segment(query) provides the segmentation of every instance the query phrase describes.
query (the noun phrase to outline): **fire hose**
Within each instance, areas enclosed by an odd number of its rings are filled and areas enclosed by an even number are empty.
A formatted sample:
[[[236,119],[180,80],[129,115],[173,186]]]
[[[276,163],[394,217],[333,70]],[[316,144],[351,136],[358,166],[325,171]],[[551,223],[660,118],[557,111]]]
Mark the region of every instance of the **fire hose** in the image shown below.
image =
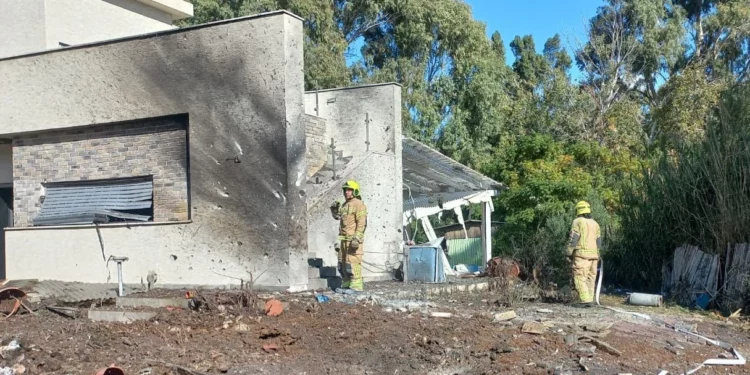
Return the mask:
[[[603,275],[603,261],[600,255],[597,275],[597,282],[595,290],[595,301],[597,305],[600,305],[599,298],[601,290]]]

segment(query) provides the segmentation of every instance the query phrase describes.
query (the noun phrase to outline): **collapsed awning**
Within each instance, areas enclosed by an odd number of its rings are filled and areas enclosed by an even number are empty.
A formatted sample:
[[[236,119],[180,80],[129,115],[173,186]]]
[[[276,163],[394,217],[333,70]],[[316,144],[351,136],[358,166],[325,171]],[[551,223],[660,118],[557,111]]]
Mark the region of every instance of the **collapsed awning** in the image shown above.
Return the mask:
[[[419,221],[429,241],[437,241],[438,238],[429,220],[429,216],[452,210],[466,233],[461,207],[472,204],[482,204],[481,250],[482,264],[486,264],[491,256],[491,213],[494,209],[492,200],[502,190],[507,189],[504,185],[470,168],[411,138],[403,137],[402,143],[403,183],[404,187],[403,208],[403,223],[405,227],[415,220]],[[405,240],[410,241],[408,231],[404,231]],[[452,272],[449,268],[446,272]]]
[[[471,192],[506,189],[504,185],[446,156],[424,144],[407,137],[402,138],[403,179],[404,185],[409,188],[414,196],[425,195],[432,195],[440,193]]]
[[[470,168],[411,138],[403,137],[402,142],[404,198],[403,203],[404,225],[412,221],[469,204],[489,203],[491,205],[492,199],[506,186]]]
[[[428,197],[421,197],[421,206],[417,206],[416,202],[419,197],[413,201],[409,198],[404,198],[404,202],[403,225],[408,225],[411,221],[420,219],[446,211],[454,210],[467,205],[472,204],[488,203],[493,211],[492,198],[496,196],[498,192],[494,190],[488,190],[477,192],[466,192],[454,193],[446,196],[447,201],[443,200],[443,196],[437,195],[438,201],[435,203],[430,203],[435,200]]]

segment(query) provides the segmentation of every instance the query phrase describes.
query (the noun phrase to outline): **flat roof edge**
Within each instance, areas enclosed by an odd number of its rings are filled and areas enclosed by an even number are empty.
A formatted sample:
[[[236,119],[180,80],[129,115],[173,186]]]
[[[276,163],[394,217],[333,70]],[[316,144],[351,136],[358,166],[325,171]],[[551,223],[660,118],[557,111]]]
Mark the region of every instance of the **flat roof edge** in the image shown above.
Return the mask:
[[[161,36],[181,33],[208,27],[245,21],[258,18],[262,18],[280,15],[286,15],[301,21],[305,21],[302,17],[285,10],[278,10],[257,14],[217,21],[185,27],[134,35],[120,38],[110,39],[94,42],[75,45],[67,47],[51,49],[12,56],[0,58],[0,63],[6,61],[67,51],[94,47],[118,43],[135,40],[148,39]]]
[[[323,92],[338,91],[350,90],[382,86],[388,86],[392,85],[400,87],[404,87],[400,83],[396,82],[382,82],[384,83],[367,84],[350,86],[334,88],[325,89],[317,90],[305,91],[305,94],[311,94]]]
[[[186,0],[137,0],[137,1],[169,14],[172,18],[174,20],[189,18],[194,16],[194,5]]]

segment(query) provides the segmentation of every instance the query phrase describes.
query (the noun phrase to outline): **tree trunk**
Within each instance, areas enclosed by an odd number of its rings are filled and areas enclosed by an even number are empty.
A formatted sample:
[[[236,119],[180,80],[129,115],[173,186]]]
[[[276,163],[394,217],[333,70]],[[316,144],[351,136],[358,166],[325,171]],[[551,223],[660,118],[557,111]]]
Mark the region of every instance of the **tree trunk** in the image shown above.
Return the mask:
[[[702,11],[700,8],[696,19],[696,37],[695,44],[696,52],[695,54],[697,58],[700,58],[702,54],[704,33],[702,26]]]

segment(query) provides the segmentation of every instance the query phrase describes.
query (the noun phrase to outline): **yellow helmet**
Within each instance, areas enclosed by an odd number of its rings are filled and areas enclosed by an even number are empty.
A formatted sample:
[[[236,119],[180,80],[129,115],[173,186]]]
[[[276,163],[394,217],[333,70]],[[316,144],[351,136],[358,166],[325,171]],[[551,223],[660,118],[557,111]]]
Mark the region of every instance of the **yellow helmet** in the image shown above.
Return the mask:
[[[591,209],[589,203],[585,201],[580,201],[575,205],[576,211],[576,215],[589,214],[591,213]]]
[[[360,186],[356,181],[352,180],[349,180],[343,185],[342,189],[344,190],[349,189],[353,190],[353,194],[354,196],[359,198],[360,196]]]

